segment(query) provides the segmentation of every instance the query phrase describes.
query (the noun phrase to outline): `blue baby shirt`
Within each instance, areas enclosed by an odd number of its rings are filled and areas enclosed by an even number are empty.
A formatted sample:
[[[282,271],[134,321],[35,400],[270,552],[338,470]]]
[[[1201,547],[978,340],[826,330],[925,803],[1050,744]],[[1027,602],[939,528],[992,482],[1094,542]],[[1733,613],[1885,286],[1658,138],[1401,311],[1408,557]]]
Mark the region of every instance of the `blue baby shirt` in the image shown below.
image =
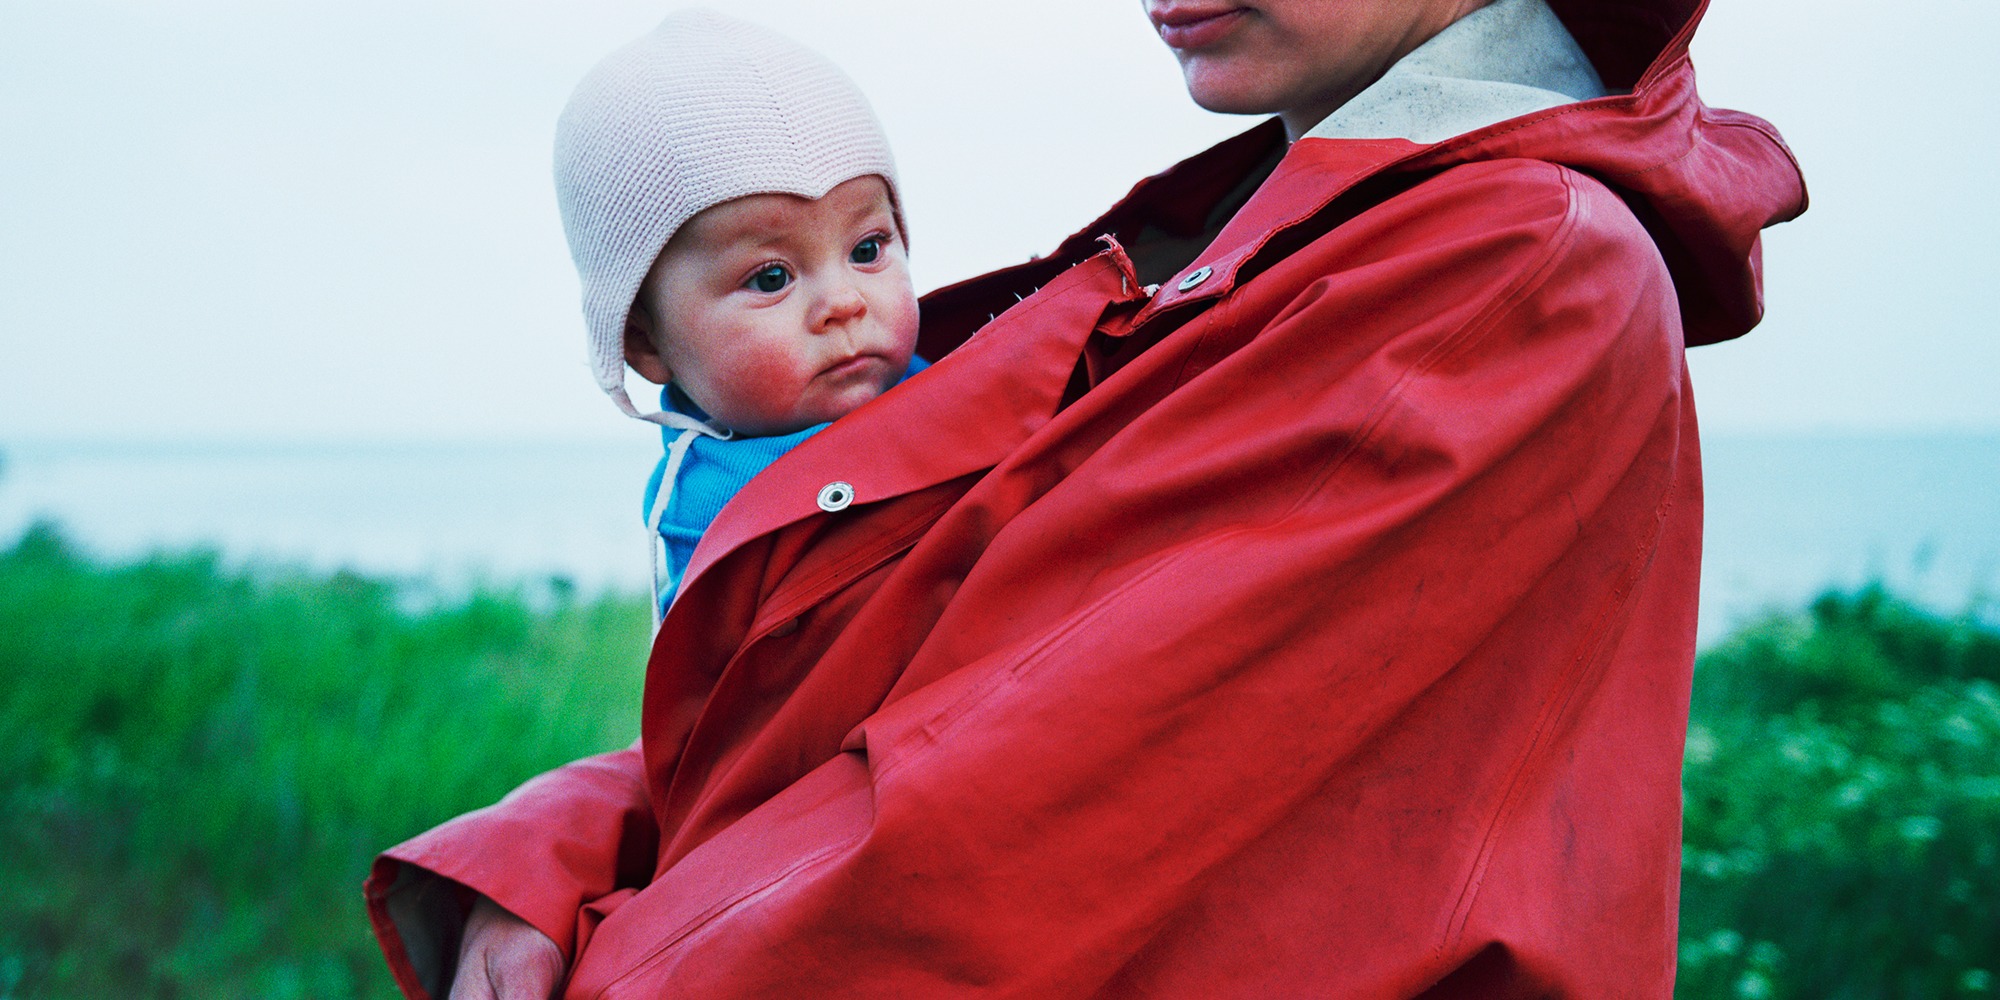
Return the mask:
[[[679,469],[676,482],[657,532],[666,549],[666,573],[655,600],[662,613],[673,597],[703,533],[726,504],[751,478],[808,438],[829,425],[822,423],[787,435],[722,439],[700,435],[693,439]],[[662,390],[661,407],[707,421],[707,415],[672,384]],[[649,477],[641,510],[642,520],[650,516],[669,460],[663,455]],[[913,356],[903,379],[929,366],[924,360]],[[669,447],[682,431],[674,428],[662,427],[663,444]]]

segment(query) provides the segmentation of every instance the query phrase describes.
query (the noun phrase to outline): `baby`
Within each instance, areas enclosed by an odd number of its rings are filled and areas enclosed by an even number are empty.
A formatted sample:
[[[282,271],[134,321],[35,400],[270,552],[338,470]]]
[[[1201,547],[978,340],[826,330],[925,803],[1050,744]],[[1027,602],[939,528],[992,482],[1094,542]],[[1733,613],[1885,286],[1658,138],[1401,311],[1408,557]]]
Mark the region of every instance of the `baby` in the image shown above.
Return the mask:
[[[646,490],[647,533],[653,556],[656,615],[670,603],[700,536],[725,504],[750,478],[832,420],[852,412],[925,364],[914,356],[918,319],[890,150],[869,105],[852,81],[822,57],[770,31],[702,9],[672,15],[655,30],[603,59],[581,82],[558,122],[555,161],[559,205],[581,288],[598,384],[626,414],[662,425],[666,450]],[[660,412],[640,413],[624,389],[627,367],[663,388]]]

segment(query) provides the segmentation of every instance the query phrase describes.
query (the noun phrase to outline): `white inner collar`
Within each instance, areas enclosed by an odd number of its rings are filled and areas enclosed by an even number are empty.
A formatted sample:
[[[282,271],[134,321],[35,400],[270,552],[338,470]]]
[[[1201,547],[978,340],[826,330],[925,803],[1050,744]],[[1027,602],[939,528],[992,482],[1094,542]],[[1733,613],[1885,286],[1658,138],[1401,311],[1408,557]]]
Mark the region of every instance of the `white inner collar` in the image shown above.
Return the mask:
[[[1540,110],[1606,95],[1608,91],[1577,43],[1544,0],[1497,0],[1452,24],[1391,67],[1383,77],[1305,133],[1304,138],[1382,139],[1401,138],[1421,143],[1433,143]]]

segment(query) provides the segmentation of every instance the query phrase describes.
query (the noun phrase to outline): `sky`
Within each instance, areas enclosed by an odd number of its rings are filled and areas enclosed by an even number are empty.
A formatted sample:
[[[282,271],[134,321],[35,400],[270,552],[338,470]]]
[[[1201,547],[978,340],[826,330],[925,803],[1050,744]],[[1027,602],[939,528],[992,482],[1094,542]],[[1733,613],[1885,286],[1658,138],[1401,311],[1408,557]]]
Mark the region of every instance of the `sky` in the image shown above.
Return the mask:
[[[576,287],[553,202],[548,151],[554,120],[575,82],[602,54],[647,30],[678,3],[647,0],[0,0],[0,440],[259,441],[618,440],[643,431],[599,395],[587,369]],[[1803,162],[1814,205],[1804,218],[1766,234],[1767,322],[1743,341],[1690,352],[1705,428],[1735,433],[2000,431],[1999,192],[1986,67],[2000,7],[1985,0],[1717,0],[1694,50],[1705,99],[1775,121]],[[1002,5],[879,0],[711,0],[709,5],[774,26],[827,52],[869,93],[896,149],[920,291],[1043,252],[1099,214],[1139,179],[1256,122],[1197,110],[1135,0],[1022,0]]]

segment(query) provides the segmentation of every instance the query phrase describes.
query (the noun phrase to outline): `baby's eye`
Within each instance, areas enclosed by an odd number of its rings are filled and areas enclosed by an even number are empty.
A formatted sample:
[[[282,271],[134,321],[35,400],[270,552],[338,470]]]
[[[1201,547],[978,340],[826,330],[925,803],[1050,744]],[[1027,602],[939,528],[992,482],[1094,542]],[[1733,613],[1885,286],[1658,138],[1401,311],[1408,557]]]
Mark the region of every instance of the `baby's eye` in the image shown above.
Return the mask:
[[[882,249],[883,238],[878,236],[870,236],[859,242],[850,253],[850,260],[855,263],[862,264],[874,263],[880,256]]]
[[[792,277],[787,269],[780,265],[772,264],[757,272],[746,282],[746,286],[760,292],[773,293],[781,290],[789,284]]]

